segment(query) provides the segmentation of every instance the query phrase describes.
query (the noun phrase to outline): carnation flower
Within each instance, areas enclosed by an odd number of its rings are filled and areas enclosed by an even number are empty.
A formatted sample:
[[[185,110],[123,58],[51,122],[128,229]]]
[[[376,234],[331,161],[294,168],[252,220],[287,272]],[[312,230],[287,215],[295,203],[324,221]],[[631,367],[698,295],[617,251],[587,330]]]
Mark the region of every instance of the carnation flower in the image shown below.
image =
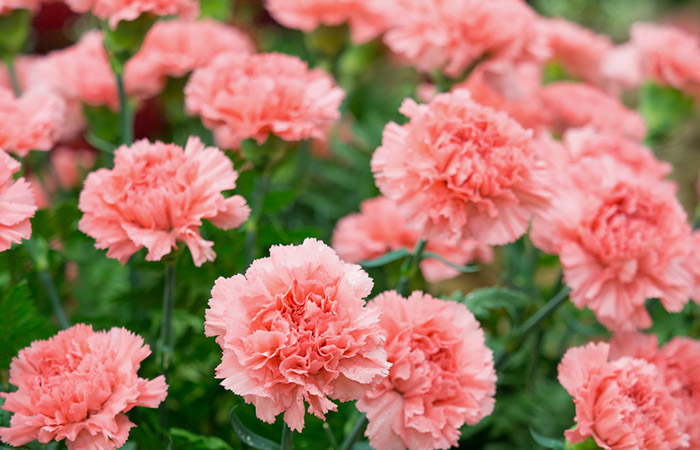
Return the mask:
[[[328,128],[340,118],[339,106],[345,95],[328,74],[317,69],[309,70],[307,64],[296,57],[275,53],[252,55],[228,54],[219,56],[208,66],[195,70],[185,89],[185,103],[188,113],[199,113],[205,126],[213,130],[218,145],[228,148],[238,148],[242,140],[253,138],[262,144],[271,133],[287,141],[310,139],[325,140]]]
[[[379,295],[369,303],[381,311],[381,326],[387,336],[386,347],[391,368],[389,374],[378,387],[368,392],[357,404],[358,409],[366,413],[369,422],[366,432],[372,447],[378,450],[417,450],[446,449],[457,446],[463,424],[474,425],[493,411],[496,377],[491,351],[485,344],[483,331],[473,315],[463,304],[436,299],[426,294],[415,292],[406,300],[393,290]]]
[[[636,112],[628,109],[615,98],[592,86],[578,83],[564,82],[556,82],[543,87],[541,94],[546,108],[550,109],[555,117],[554,130],[560,133],[569,128],[590,125],[598,129],[611,131],[639,141],[643,140],[646,135],[646,128],[643,118]]]
[[[692,287],[691,298],[700,305],[700,231],[694,231],[691,236],[690,250],[687,257],[686,266],[692,277]]]
[[[686,222],[686,215],[675,195],[675,185],[634,172],[611,158],[589,158],[579,162],[566,171],[556,183],[560,187],[553,202],[554,206],[533,224],[533,242],[542,247],[538,236],[546,236],[550,243],[543,248],[559,255],[565,280],[572,289],[571,299],[578,308],[589,307],[605,327],[617,330],[627,330],[651,327],[651,320],[645,308],[647,298],[659,298],[668,311],[679,312],[690,296],[691,278],[685,266],[689,243],[690,229]]]
[[[643,83],[643,76],[640,65],[638,49],[630,43],[626,43],[615,47],[609,51],[602,62],[600,67],[602,83],[612,90],[629,89],[636,89]]]
[[[254,52],[254,46],[250,38],[238,29],[210,19],[203,19],[195,22],[180,20],[158,21],[148,32],[140,50],[126,63],[125,81],[130,93],[136,93],[146,97],[158,94],[165,85],[167,77],[178,78],[183,77],[195,69],[206,65],[218,55],[226,52],[250,54]]]
[[[386,10],[391,25],[383,39],[391,50],[409,61],[420,70],[426,72],[441,68],[448,76],[458,76],[471,64],[487,53],[491,59],[509,60],[539,58],[539,42],[536,30],[537,15],[523,0],[437,0],[394,0]]]
[[[186,19],[192,20],[196,18],[199,12],[199,5],[197,1],[193,0],[66,0],[66,4],[75,12],[80,13],[85,13],[89,11],[98,18],[107,20],[111,29],[116,29],[120,21],[133,21],[143,14],[150,14],[158,16],[171,16],[176,15]]]
[[[680,412],[661,373],[656,366],[644,360],[628,357],[609,361],[610,346],[605,343],[592,343],[582,347],[568,349],[559,366],[559,381],[576,402],[576,428],[565,432],[566,438],[573,443],[580,443],[592,436],[598,446],[612,450],[645,449],[672,450],[687,448],[687,436],[682,431]]]
[[[20,9],[25,9],[31,11],[36,11],[38,8],[42,0],[0,0],[0,16],[9,15],[13,10]]]
[[[358,263],[362,261],[377,258],[388,252],[400,249],[413,250],[420,237],[418,231],[407,227],[405,221],[393,202],[383,197],[378,197],[361,202],[359,214],[351,214],[341,219],[336,226],[333,235],[333,247],[343,260],[352,263]],[[493,258],[492,248],[481,244],[476,239],[466,239],[456,244],[435,240],[428,241],[425,250],[439,255],[456,265],[464,265],[475,259],[485,262],[491,262]],[[421,271],[428,282],[435,282],[457,276],[459,272],[434,259],[426,258],[421,261]]]
[[[638,51],[642,74],[660,84],[671,86],[677,89],[684,90],[696,95],[700,95],[700,41],[693,35],[679,28],[672,26],[659,25],[646,23],[637,23],[631,27],[631,43]]]
[[[382,12],[387,5],[371,0],[266,0],[266,8],[275,20],[287,27],[309,32],[314,30],[322,24],[331,26],[335,26],[347,22],[349,23],[353,41],[359,44],[364,43],[380,35],[388,26],[388,17]]]
[[[331,248],[314,239],[307,239],[301,246],[272,246],[269,257],[255,260],[245,274],[216,280],[206,313],[205,330],[206,336],[214,336],[223,350],[222,361],[216,372],[217,378],[223,379],[222,385],[255,405],[257,417],[271,424],[277,415],[284,412],[284,420],[290,428],[300,431],[304,424],[304,400],[308,403],[310,412],[320,418],[337,407],[329,398],[345,401],[357,399],[388,374],[388,365],[383,347],[384,337],[379,324],[379,310],[365,306],[364,298],[371,292],[373,282],[359,266],[342,262]]]
[[[554,118],[551,112],[545,105],[540,95],[542,72],[540,65],[536,64],[519,64],[515,66],[508,64],[493,64],[485,63],[478,66],[472,71],[466,81],[458,85],[458,88],[468,89],[476,102],[481,104],[506,113],[520,123],[523,127],[535,130],[547,129],[552,125]]]
[[[146,140],[138,141],[129,147],[123,146],[116,150],[113,169],[99,169],[88,176],[80,196],[79,207],[84,214],[79,223],[79,229],[95,239],[97,249],[108,249],[107,256],[118,259],[123,265],[136,251],[144,247],[148,248],[147,261],[157,261],[177,247],[176,241],[182,241],[187,245],[197,266],[214,259],[213,242],[204,240],[198,232],[204,218],[219,228],[228,229],[238,227],[248,218],[250,210],[242,196],[236,195],[225,198],[221,192],[234,189],[238,175],[229,159],[218,148],[206,147],[197,137],[190,137],[184,149],[174,144],[151,143]]]
[[[48,92],[35,90],[26,93],[17,99],[11,90],[4,88],[0,86],[0,149],[16,154],[21,157],[26,156],[30,150],[51,150],[60,132],[66,105],[61,98]]]
[[[569,74],[579,77],[588,82],[595,83],[599,81],[601,65],[608,53],[613,47],[611,40],[606,36],[596,34],[592,31],[575,23],[559,18],[553,19],[540,19],[540,27],[546,38],[552,59],[558,61]]]
[[[399,110],[411,120],[403,126],[394,123],[388,124],[384,130],[382,146],[377,149],[371,161],[376,183],[383,195],[395,202],[409,227],[418,229],[425,240],[436,239],[456,242],[463,239],[474,238],[487,245],[497,245],[515,241],[526,232],[532,213],[548,205],[548,191],[537,164],[532,134],[506,115],[475,103],[466,90],[458,90],[452,93],[439,95],[427,105],[419,105],[407,98]]]
[[[20,243],[22,239],[28,239],[31,235],[31,226],[30,221],[37,209],[30,185],[22,178],[13,181],[13,174],[20,170],[20,164],[5,152],[0,149],[0,252],[8,250],[12,243]]]
[[[52,170],[56,177],[59,185],[64,189],[70,189],[81,185],[86,172],[93,168],[96,162],[96,156],[95,152],[87,148],[74,147],[63,145],[54,149],[50,154]]]
[[[130,429],[135,426],[125,414],[136,406],[156,408],[167,396],[167,385],[163,376],[150,380],[138,377],[139,364],[151,353],[148,345],[144,345],[143,339],[123,328],[95,332],[90,325],[79,324],[60,332],[48,340],[36,341],[21,351],[11,364],[9,383],[18,387],[16,392],[0,394],[5,400],[3,409],[14,413],[8,428],[0,428],[0,436],[4,442],[14,446],[21,446],[35,440],[42,443],[65,440],[69,450],[94,449],[113,449],[123,446],[127,439]]]

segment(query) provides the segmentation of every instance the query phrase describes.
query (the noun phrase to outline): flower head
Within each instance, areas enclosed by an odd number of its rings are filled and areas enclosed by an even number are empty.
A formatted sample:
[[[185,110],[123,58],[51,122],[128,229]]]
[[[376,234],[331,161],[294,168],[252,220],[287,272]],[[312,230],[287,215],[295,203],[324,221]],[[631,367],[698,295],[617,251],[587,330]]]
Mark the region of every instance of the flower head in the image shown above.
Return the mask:
[[[687,436],[683,432],[680,422],[680,412],[664,381],[663,375],[656,366],[642,359],[625,357],[609,362],[610,346],[604,343],[590,344],[583,347],[568,349],[559,366],[559,380],[576,403],[576,428],[565,433],[568,440],[573,443],[582,442],[592,436],[599,447],[612,450],[645,449],[674,450],[687,447]]]
[[[152,14],[158,16],[171,16],[175,15],[191,20],[195,19],[199,12],[199,5],[197,1],[193,0],[66,0],[67,5],[74,11],[81,14],[89,11],[98,18],[108,20],[110,28],[116,29],[120,21],[133,21],[143,14]]]
[[[231,54],[220,55],[208,66],[195,70],[185,89],[185,104],[188,112],[199,114],[207,127],[213,129],[218,145],[228,148],[238,148],[242,140],[253,138],[262,144],[271,133],[287,141],[310,139],[325,140],[328,128],[340,117],[339,107],[345,95],[328,74],[317,69],[308,69],[307,64],[298,58],[281,54],[271,53],[251,55]]]
[[[167,77],[178,78],[186,75],[193,70],[206,65],[222,53],[240,53],[249,54],[254,52],[254,46],[250,38],[238,29],[210,19],[203,19],[195,22],[180,20],[159,21],[150,29],[138,53],[127,62],[125,74],[125,83],[130,93],[137,93],[143,96],[153,96],[160,92],[165,85]]]
[[[487,245],[497,245],[514,241],[524,234],[533,212],[548,205],[548,193],[537,164],[532,134],[506,115],[473,102],[467,90],[459,90],[449,94],[441,94],[426,105],[419,105],[407,98],[399,110],[411,120],[403,126],[393,123],[388,124],[384,131],[382,146],[376,150],[372,160],[372,167],[377,185],[384,196],[394,201],[410,227],[418,229],[424,239],[457,240],[474,238]]]
[[[368,392],[357,404],[358,409],[366,413],[369,423],[366,433],[373,448],[380,450],[414,450],[447,449],[457,445],[462,424],[474,425],[493,411],[496,377],[491,350],[485,345],[484,334],[475,318],[464,305],[455,302],[440,300],[416,291],[407,299],[392,291],[380,295],[369,303],[381,311],[381,326],[387,336],[386,347],[391,368],[388,376],[374,389]]]
[[[19,9],[25,9],[31,11],[36,11],[43,0],[0,0],[0,16],[7,15],[14,10]]]
[[[121,327],[95,333],[89,325],[80,324],[60,332],[49,340],[37,341],[21,351],[11,364],[9,382],[18,388],[16,392],[0,394],[5,398],[3,409],[14,413],[9,428],[0,428],[0,437],[5,442],[17,447],[37,439],[42,443],[65,440],[69,450],[94,449],[116,449],[126,442],[130,430],[134,425],[124,414],[138,405],[155,409],[167,396],[167,386],[163,375],[151,380],[138,377],[139,364],[152,352],[140,337]]]
[[[61,98],[47,91],[39,90],[33,90],[16,99],[11,90],[0,87],[0,148],[22,157],[27,155],[30,150],[50,150],[56,142],[62,127],[65,104]]]
[[[12,243],[20,243],[22,239],[28,239],[31,235],[31,229],[30,218],[34,216],[37,209],[31,186],[22,178],[13,181],[13,174],[20,170],[20,164],[5,152],[0,149],[0,252],[10,248]]]
[[[333,234],[333,247],[343,260],[352,263],[358,263],[362,261],[377,258],[390,251],[402,249],[413,250],[420,237],[418,231],[408,228],[403,218],[393,202],[383,197],[377,197],[362,202],[359,213],[349,215],[341,219],[337,224]],[[428,241],[426,251],[436,253],[449,261],[458,265],[464,265],[475,259],[485,262],[490,262],[494,256],[491,247],[480,244],[476,239],[466,239],[456,244],[435,240]],[[427,281],[434,282],[457,276],[459,272],[434,259],[425,258],[421,262],[421,270]]]
[[[275,246],[270,249],[270,257],[255,260],[245,274],[217,280],[206,312],[205,331],[207,336],[214,336],[223,350],[222,362],[217,369],[217,378],[223,379],[222,385],[255,405],[260,420],[273,423],[277,414],[284,412],[284,421],[294,430],[302,430],[304,422],[304,400],[308,403],[310,412],[321,418],[336,406],[329,398],[345,401],[359,398],[373,385],[387,375],[388,365],[383,347],[384,337],[379,326],[379,311],[366,306],[363,299],[371,292],[372,281],[360,267],[342,262],[331,248],[314,239],[307,239],[301,246]]]
[[[199,231],[203,218],[224,229],[236,228],[248,218],[250,210],[241,196],[224,197],[222,192],[236,188],[237,174],[230,160],[218,148],[206,147],[197,137],[190,137],[184,149],[174,144],[151,143],[146,140],[138,141],[129,147],[123,146],[115,150],[114,169],[99,169],[88,176],[80,196],[79,207],[84,214],[79,223],[80,230],[96,239],[97,248],[108,249],[107,255],[125,263],[133,253],[144,247],[148,249],[147,260],[156,261],[170,253],[180,240],[187,245],[197,266],[214,259],[213,243],[202,238]]]

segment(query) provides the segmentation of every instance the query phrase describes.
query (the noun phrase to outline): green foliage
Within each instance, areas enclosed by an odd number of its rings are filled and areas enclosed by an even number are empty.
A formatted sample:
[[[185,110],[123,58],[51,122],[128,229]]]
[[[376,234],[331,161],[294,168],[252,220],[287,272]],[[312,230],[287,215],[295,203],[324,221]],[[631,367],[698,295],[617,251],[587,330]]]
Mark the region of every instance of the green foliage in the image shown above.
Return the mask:
[[[667,137],[683,123],[689,118],[693,111],[694,103],[693,99],[687,96],[680,91],[671,87],[663,87],[650,82],[645,84],[640,91],[639,110],[645,120],[648,130],[647,140],[651,143]]]

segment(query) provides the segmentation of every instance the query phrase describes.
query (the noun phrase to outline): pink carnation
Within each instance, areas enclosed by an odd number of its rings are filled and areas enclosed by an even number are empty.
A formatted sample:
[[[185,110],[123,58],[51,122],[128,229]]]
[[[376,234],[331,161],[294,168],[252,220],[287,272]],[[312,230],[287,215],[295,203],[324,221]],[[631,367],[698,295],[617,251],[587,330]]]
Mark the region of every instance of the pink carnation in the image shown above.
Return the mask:
[[[668,85],[678,89],[687,91],[696,95],[700,95],[700,42],[695,36],[676,27],[643,23],[636,23],[631,30],[631,42],[639,53],[639,59],[643,75],[662,85]]]
[[[537,164],[532,134],[506,115],[475,103],[466,90],[458,90],[452,93],[439,95],[427,105],[420,105],[406,98],[399,111],[411,120],[403,126],[394,123],[388,124],[384,130],[382,146],[376,150],[371,162],[376,183],[383,195],[395,202],[409,227],[419,229],[423,238],[451,241],[474,238],[487,245],[495,245],[513,242],[525,233],[533,213],[548,204],[548,191]]]
[[[36,11],[39,7],[42,0],[0,0],[0,16],[6,15],[10,14],[13,10],[20,9],[24,9],[32,11]]]
[[[86,148],[72,147],[63,145],[56,148],[51,152],[50,156],[53,173],[57,179],[59,185],[64,189],[70,189],[81,185],[86,173],[96,164],[96,152]]]
[[[686,266],[692,277],[692,287],[691,298],[700,305],[700,231],[694,231],[691,236],[691,246],[686,263]]]
[[[253,138],[262,144],[271,133],[287,141],[310,139],[325,140],[328,128],[340,118],[339,106],[345,95],[328,74],[317,69],[309,70],[307,64],[296,57],[275,53],[252,55],[228,54],[219,56],[208,66],[195,70],[185,89],[185,103],[188,113],[198,113],[207,127],[213,129],[218,145],[228,148],[238,148],[242,140]]]
[[[559,61],[567,72],[588,82],[595,83],[599,81],[601,65],[608,52],[614,47],[611,41],[607,36],[596,34],[592,31],[575,23],[559,18],[553,19],[542,19],[539,24],[547,40],[552,59]]]
[[[651,320],[645,308],[647,298],[659,298],[668,311],[679,312],[690,296],[691,278],[685,266],[688,250],[690,231],[685,214],[675,195],[675,185],[634,172],[610,158],[589,158],[578,163],[561,176],[570,179],[568,183],[557,181],[560,188],[553,202],[554,208],[533,223],[533,241],[540,247],[538,236],[545,235],[550,242],[544,249],[559,254],[565,280],[572,289],[571,300],[580,308],[587,306],[595,313],[601,323],[611,329],[626,330],[651,327]]]
[[[320,418],[337,407],[328,397],[342,401],[357,399],[387,375],[389,367],[383,347],[384,339],[379,323],[379,310],[365,306],[364,298],[371,292],[373,282],[359,266],[343,263],[331,248],[314,239],[307,239],[301,246],[272,246],[269,257],[255,260],[244,275],[217,279],[206,313],[205,330],[206,336],[214,336],[223,350],[222,360],[215,375],[222,380],[222,385],[255,405],[258,418],[271,424],[277,415],[284,412],[284,420],[290,428],[300,431],[304,424],[304,400],[309,404],[309,411]]]
[[[608,52],[601,64],[601,75],[602,83],[612,90],[629,89],[637,89],[642,83],[644,78],[641,70],[639,58],[640,58],[638,49],[632,43],[625,43],[614,48]]]
[[[427,72],[441,68],[448,76],[458,76],[471,64],[487,53],[491,59],[513,60],[522,58],[539,57],[536,20],[536,14],[523,0],[394,0],[386,13],[391,25],[383,40],[391,50],[409,61],[422,71]]]
[[[0,253],[10,248],[12,243],[20,243],[22,239],[28,239],[31,235],[31,226],[30,221],[37,209],[30,185],[22,178],[13,180],[13,174],[20,170],[20,164],[5,152],[0,149]]]
[[[408,228],[403,218],[393,202],[383,197],[378,197],[361,202],[359,214],[351,214],[341,219],[336,226],[333,235],[333,247],[344,261],[354,263],[377,258],[388,252],[400,249],[413,250],[420,237],[418,231]],[[427,243],[426,251],[438,254],[456,265],[464,265],[476,259],[485,262],[491,262],[493,258],[492,248],[481,244],[476,239],[465,239],[457,245],[433,239]],[[459,272],[434,259],[426,258],[421,263],[421,271],[428,282],[435,282],[457,276]]]
[[[287,27],[310,32],[322,25],[336,26],[346,22],[349,23],[353,41],[359,44],[366,42],[380,35],[388,27],[388,19],[383,12],[385,5],[374,0],[266,0],[266,8],[275,20]]]
[[[9,428],[0,428],[1,440],[14,446],[20,446],[36,440],[42,443],[65,440],[69,450],[92,449],[116,449],[126,442],[130,429],[135,426],[128,418],[125,413],[138,406],[156,408],[167,396],[167,385],[163,376],[150,380],[138,377],[139,364],[152,353],[140,337],[120,327],[107,331],[94,332],[91,326],[80,324],[60,332],[49,340],[37,341],[21,351],[11,364],[9,382],[18,388],[16,392],[0,394],[5,400],[3,409],[14,413]]]
[[[190,137],[184,149],[174,144],[151,143],[146,140],[138,141],[129,147],[123,146],[115,151],[114,168],[97,170],[89,175],[80,196],[79,208],[84,214],[79,223],[79,229],[95,239],[97,248],[108,249],[107,255],[124,263],[137,251],[145,246],[149,250],[145,260],[157,261],[177,247],[176,241],[182,241],[187,245],[197,266],[214,259],[213,242],[204,240],[198,232],[204,218],[219,228],[228,229],[238,227],[248,218],[250,211],[243,197],[236,195],[226,198],[221,193],[235,188],[238,175],[229,159],[218,148],[206,147],[197,137]]]
[[[27,155],[30,150],[50,150],[53,146],[59,135],[65,111],[65,103],[61,98],[49,92],[36,90],[28,92],[16,99],[11,90],[0,87],[0,148],[23,157]]]
[[[556,82],[543,87],[541,94],[546,107],[552,111],[555,117],[555,131],[562,132],[567,128],[591,125],[598,129],[611,131],[639,141],[643,140],[646,135],[646,126],[641,116],[634,111],[627,109],[619,100],[592,86],[578,83],[564,82]]]
[[[601,448],[613,450],[643,449],[672,450],[687,448],[687,436],[682,431],[680,412],[664,381],[663,375],[656,366],[644,360],[630,357],[609,361],[610,345],[603,343],[592,343],[582,347],[568,349],[559,366],[559,381],[576,402],[576,428],[565,432],[566,438],[573,443],[583,442],[591,436]]]
[[[611,342],[610,358],[614,360],[619,358],[628,357],[643,359],[655,365],[662,375],[663,379],[663,385],[667,387],[675,401],[680,412],[678,419],[682,430],[690,439],[688,448],[693,449],[700,448],[700,342],[689,338],[673,338],[659,350],[657,336],[635,333],[616,333]]]
[[[167,77],[178,78],[183,77],[195,69],[205,66],[220,54],[229,52],[249,54],[254,52],[254,45],[250,38],[238,29],[210,19],[204,19],[194,22],[179,20],[159,21],[149,31],[140,50],[126,65],[125,82],[131,93],[137,93],[143,96],[152,96],[158,94],[165,85]]]
[[[66,4],[74,11],[81,14],[90,11],[92,14],[100,19],[107,19],[111,29],[116,29],[120,21],[133,21],[143,14],[150,14],[158,16],[171,16],[175,15],[192,20],[196,18],[199,12],[199,5],[197,1],[193,0],[66,0]]]
[[[392,290],[379,295],[369,303],[381,311],[381,326],[387,336],[386,347],[391,368],[389,374],[379,386],[365,395],[357,404],[358,409],[366,413],[369,423],[366,432],[372,447],[378,450],[416,450],[447,449],[458,445],[461,425],[474,425],[493,411],[496,377],[491,350],[486,346],[482,329],[470,311],[462,304],[437,299],[416,291],[407,300]]]

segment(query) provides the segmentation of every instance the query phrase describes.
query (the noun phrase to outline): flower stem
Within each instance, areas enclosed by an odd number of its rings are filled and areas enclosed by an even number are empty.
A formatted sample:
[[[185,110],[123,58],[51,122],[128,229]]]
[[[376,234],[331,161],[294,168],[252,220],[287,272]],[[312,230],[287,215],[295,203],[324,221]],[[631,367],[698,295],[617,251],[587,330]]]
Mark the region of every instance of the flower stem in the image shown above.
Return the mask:
[[[56,287],[50,272],[47,269],[38,271],[38,275],[41,282],[49,297],[53,310],[61,329],[66,329],[70,327],[70,324],[63,309]]]
[[[270,183],[270,175],[265,172],[258,176],[252,200],[252,213],[246,224],[245,250],[246,254],[246,267],[250,265],[256,257],[255,250],[260,223],[263,213],[264,200]]]
[[[405,296],[408,294],[409,282],[414,277],[418,270],[420,263],[423,258],[423,254],[428,241],[420,239],[417,243],[412,254],[409,257],[405,259],[401,267],[400,277],[397,286],[397,291],[400,295]]]
[[[364,429],[368,423],[367,417],[363,414],[357,421],[350,432],[341,445],[340,450],[350,450],[353,446],[355,442],[359,439]]]
[[[132,113],[129,107],[124,85],[123,74],[119,73],[115,73],[117,83],[118,95],[119,97],[121,134],[122,144],[129,145],[134,141],[133,132],[133,120]]]
[[[6,64],[12,88],[16,97],[20,97],[22,93],[21,87],[18,76],[17,76],[15,64],[15,60],[14,56],[10,56],[6,58]]]
[[[285,422],[283,425],[282,436],[281,440],[280,445],[281,450],[293,450],[293,432]]]
[[[175,272],[175,262],[166,262],[165,269],[165,275],[163,305],[163,316],[161,328],[161,373],[167,378],[168,371],[174,351],[174,343],[172,329],[172,324],[174,305],[174,299],[176,279]],[[160,425],[163,430],[167,430],[168,412],[166,400],[161,403],[159,410]]]

